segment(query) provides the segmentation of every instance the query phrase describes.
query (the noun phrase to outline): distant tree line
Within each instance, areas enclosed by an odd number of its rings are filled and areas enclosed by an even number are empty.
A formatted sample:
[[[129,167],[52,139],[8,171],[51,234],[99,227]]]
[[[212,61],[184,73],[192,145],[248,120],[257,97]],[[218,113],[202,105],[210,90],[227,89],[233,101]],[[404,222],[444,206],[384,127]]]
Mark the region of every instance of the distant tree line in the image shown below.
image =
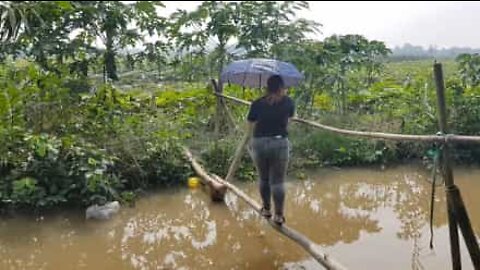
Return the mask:
[[[390,55],[390,59],[401,60],[430,59],[430,58],[443,59],[453,59],[457,57],[462,54],[471,54],[480,53],[480,49],[476,48],[462,47],[440,48],[434,46],[430,46],[426,48],[407,43],[400,47],[398,45],[392,49],[392,54]]]

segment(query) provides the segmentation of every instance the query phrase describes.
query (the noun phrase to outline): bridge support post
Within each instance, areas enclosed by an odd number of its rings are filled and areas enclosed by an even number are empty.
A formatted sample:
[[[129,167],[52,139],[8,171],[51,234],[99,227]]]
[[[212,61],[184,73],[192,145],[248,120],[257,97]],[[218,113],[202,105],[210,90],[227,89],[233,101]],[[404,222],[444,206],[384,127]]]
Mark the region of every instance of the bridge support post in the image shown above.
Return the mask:
[[[442,158],[442,172],[445,184],[446,191],[450,240],[452,264],[452,269],[456,270],[461,268],[461,257],[459,245],[458,226],[459,225],[470,255],[473,264],[476,269],[480,269],[480,250],[475,235],[471,226],[470,220],[462,199],[460,191],[454,182],[453,171],[451,166],[450,147],[448,140],[445,140],[443,145]],[[440,132],[444,134],[448,133],[447,120],[447,111],[445,99],[445,91],[442,67],[441,63],[434,63],[434,75],[436,87],[438,108],[438,116]]]

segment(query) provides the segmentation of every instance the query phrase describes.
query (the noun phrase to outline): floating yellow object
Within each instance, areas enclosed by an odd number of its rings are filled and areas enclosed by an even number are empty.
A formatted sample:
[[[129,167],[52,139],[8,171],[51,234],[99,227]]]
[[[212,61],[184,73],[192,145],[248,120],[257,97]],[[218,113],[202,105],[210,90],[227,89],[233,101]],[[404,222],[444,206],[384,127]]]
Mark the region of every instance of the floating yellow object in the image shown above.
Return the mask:
[[[189,188],[196,188],[198,187],[200,183],[200,179],[197,177],[190,177],[188,180],[188,184]]]

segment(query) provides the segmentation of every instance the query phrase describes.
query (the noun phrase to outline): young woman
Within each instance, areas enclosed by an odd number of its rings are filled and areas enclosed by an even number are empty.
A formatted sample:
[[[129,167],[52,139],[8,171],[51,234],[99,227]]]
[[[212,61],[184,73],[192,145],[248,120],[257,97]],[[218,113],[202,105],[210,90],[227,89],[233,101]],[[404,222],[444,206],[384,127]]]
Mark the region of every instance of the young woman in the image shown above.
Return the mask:
[[[266,95],[256,100],[251,104],[247,119],[249,122],[250,130],[253,134],[251,142],[253,157],[260,179],[259,187],[263,205],[261,213],[264,217],[269,218],[272,216],[271,211],[271,198],[273,194],[274,214],[273,221],[279,225],[285,223],[284,212],[284,207],[285,193],[284,184],[289,157],[290,144],[288,138],[287,126],[290,118],[294,116],[295,109],[293,100],[286,95],[286,90],[283,79],[277,75],[272,75],[267,82],[267,91]]]

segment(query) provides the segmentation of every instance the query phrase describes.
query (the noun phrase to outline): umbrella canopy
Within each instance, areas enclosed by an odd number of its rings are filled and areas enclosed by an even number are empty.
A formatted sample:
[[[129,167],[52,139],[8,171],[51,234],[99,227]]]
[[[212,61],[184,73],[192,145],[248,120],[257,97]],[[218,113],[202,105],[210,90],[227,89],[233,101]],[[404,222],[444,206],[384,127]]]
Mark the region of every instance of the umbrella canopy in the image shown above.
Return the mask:
[[[241,60],[233,62],[223,69],[219,80],[223,83],[232,83],[247,87],[257,88],[266,87],[268,78],[273,75],[280,75],[284,81],[286,87],[296,86],[304,77],[293,64],[276,60],[256,58],[257,59],[251,59]]]

